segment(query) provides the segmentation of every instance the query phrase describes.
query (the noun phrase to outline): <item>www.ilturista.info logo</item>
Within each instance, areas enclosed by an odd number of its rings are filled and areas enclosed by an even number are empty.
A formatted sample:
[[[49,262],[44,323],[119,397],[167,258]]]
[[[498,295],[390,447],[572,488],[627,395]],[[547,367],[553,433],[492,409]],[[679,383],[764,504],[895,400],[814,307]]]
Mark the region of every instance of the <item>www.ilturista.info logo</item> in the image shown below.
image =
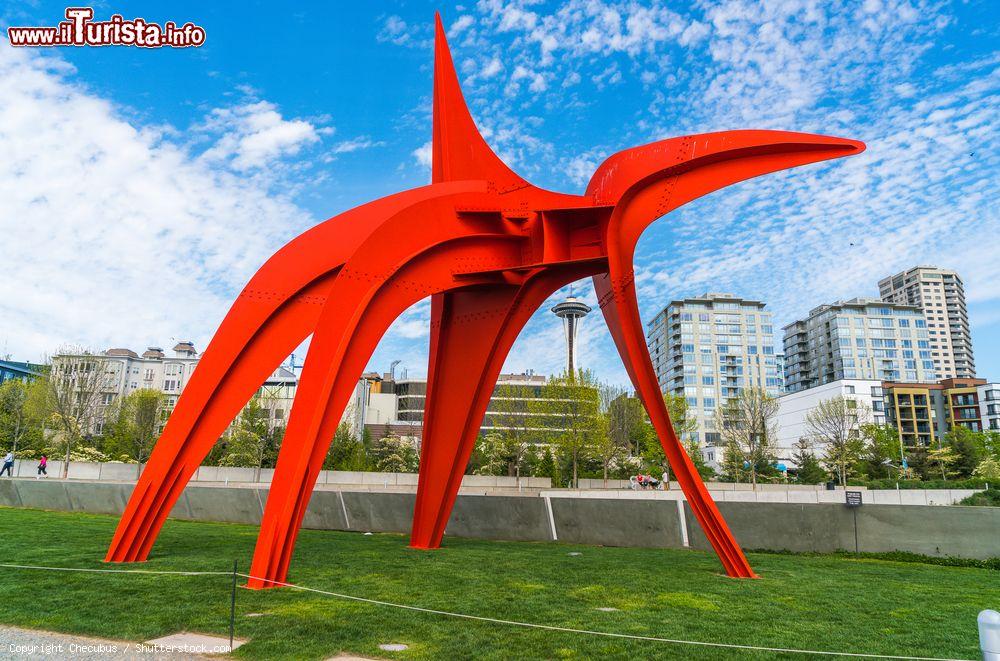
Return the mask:
[[[93,21],[94,11],[89,7],[70,7],[65,10],[66,20],[53,27],[9,27],[7,31],[10,45],[25,47],[56,46],[133,46],[148,48],[173,47],[178,48],[201,46],[205,42],[206,34],[204,28],[188,22],[181,26],[171,21],[161,25],[138,18],[127,20],[118,14],[112,15],[108,21]]]

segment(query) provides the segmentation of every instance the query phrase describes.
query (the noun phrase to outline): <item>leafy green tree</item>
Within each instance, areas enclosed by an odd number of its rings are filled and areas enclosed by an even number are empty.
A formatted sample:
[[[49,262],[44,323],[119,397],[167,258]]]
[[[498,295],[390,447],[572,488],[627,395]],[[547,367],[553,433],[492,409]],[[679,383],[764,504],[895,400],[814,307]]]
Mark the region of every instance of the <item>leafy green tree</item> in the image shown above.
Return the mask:
[[[941,479],[947,481],[948,477],[954,477],[957,473],[951,468],[959,460],[959,454],[951,447],[944,444],[939,447],[928,451],[928,458],[930,463],[935,466],[940,473]]]
[[[675,434],[682,444],[690,446],[693,442],[696,448],[698,444],[696,434],[698,427],[697,419],[692,415],[685,396],[665,392],[663,397],[671,422]],[[648,471],[656,473],[664,473],[670,480],[670,467],[660,442],[650,424],[650,438],[643,455],[644,463]]]
[[[578,486],[580,462],[593,456],[599,433],[607,432],[600,419],[600,401],[597,381],[591,373],[582,370],[576,375],[567,374],[552,378],[541,390],[541,395],[535,406],[538,411],[559,428],[549,432],[550,441],[570,466],[571,482],[574,487]]]
[[[714,480],[717,476],[716,471],[705,461],[698,442],[691,440],[686,445],[686,450],[701,478],[706,481]]]
[[[535,477],[549,477],[554,485],[560,484],[560,476],[555,458],[551,448],[546,446],[540,455],[538,463],[534,473]]]
[[[955,427],[946,434],[944,441],[954,452],[956,456],[952,466],[956,475],[964,477],[971,476],[976,467],[986,458],[988,454],[985,435],[962,427]]]
[[[763,389],[754,387],[747,387],[742,389],[737,397],[730,398],[725,405],[716,410],[716,425],[727,451],[724,459],[726,475],[738,478],[744,466],[751,482],[755,487],[759,476],[776,476],[778,472],[774,466],[776,458],[774,447],[777,431],[775,420],[778,409],[778,401]]]
[[[100,417],[120,375],[115,370],[120,368],[119,363],[109,363],[104,358],[86,350],[67,349],[61,352],[63,358],[54,364],[45,368],[43,376],[38,379],[41,395],[38,399],[39,418],[43,420],[43,427],[51,427],[58,437],[57,443],[64,452],[65,461],[63,465],[62,477],[66,477],[75,446],[95,432]]]
[[[818,484],[823,482],[827,479],[828,473],[824,470],[812,451],[811,446],[807,438],[800,438],[795,445],[796,450],[792,458],[798,467],[796,477],[796,481],[802,484]]]
[[[392,433],[390,435],[373,442],[371,449],[371,462],[375,471],[396,473],[417,472],[419,465],[419,458],[413,444]]]
[[[858,464],[858,472],[867,476],[871,479],[875,479],[888,476],[895,466],[897,471],[901,470],[901,448],[899,434],[895,427],[888,425],[866,424],[860,426],[860,435],[863,446]]]
[[[981,462],[975,469],[972,474],[974,477],[991,482],[1000,482],[1000,462],[992,457],[988,457]]]
[[[0,384],[0,449],[9,449],[16,454],[19,447],[29,434],[32,428],[32,418],[29,397],[32,386],[18,379],[11,379]]]
[[[283,427],[272,427],[269,400],[259,394],[255,394],[241,413],[227,440],[224,453],[219,461],[219,465],[230,466],[251,467],[255,468],[256,481],[260,481],[260,472],[263,467],[274,465],[284,431]]]
[[[110,428],[106,429],[104,452],[112,456],[123,456],[137,463],[137,476],[141,471],[143,465],[147,460],[158,437],[164,420],[166,397],[161,391],[153,389],[138,389],[121,398],[107,411],[106,416],[111,421]]]
[[[491,432],[492,437],[487,440],[480,453],[478,470],[480,474],[503,475],[516,478],[518,485],[529,453],[534,446],[543,439],[544,435],[538,430],[539,422],[536,418],[536,411],[528,404],[533,398],[527,397],[529,386],[502,382],[497,385],[491,398],[487,417],[496,430]]]
[[[739,445],[734,440],[729,440],[725,445],[721,464],[723,481],[738,483],[749,476],[749,471],[745,466],[744,454]]]
[[[323,465],[323,470],[358,471],[365,471],[368,467],[368,462],[363,441],[354,435],[348,423],[342,422],[337,429]]]
[[[922,480],[933,479],[933,467],[929,459],[928,449],[925,445],[917,445],[906,448],[906,455],[908,467],[905,473],[906,477]]]
[[[609,477],[609,473],[618,460],[626,454],[626,447],[619,444],[609,432],[610,414],[601,412],[596,415],[595,422],[593,449],[593,458],[599,462],[603,481],[606,487]]]
[[[629,396],[625,391],[619,390],[620,394],[612,399],[607,407],[609,431],[609,435],[618,446],[624,448],[626,456],[641,456],[649,445],[653,443],[658,443],[647,415],[641,402],[637,397]]]
[[[823,462],[838,478],[841,485],[845,486],[847,481],[856,470],[858,462],[864,451],[864,444],[861,439],[860,428],[867,423],[870,416],[870,410],[864,405],[839,395],[822,401],[806,417],[806,425],[812,443],[821,447],[823,451]]]
[[[982,432],[983,448],[985,455],[994,459],[1000,462],[1000,431],[990,430]]]

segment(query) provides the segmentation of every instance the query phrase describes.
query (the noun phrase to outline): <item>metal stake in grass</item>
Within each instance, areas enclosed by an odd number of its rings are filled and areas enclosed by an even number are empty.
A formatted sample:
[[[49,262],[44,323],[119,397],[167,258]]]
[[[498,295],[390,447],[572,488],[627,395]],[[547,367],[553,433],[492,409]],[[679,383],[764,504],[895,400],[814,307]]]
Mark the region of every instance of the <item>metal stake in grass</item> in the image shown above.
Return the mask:
[[[237,560],[234,559],[233,567],[231,593],[231,604],[229,630],[229,640],[230,642],[229,651],[231,654],[233,650],[234,638],[235,616],[236,593],[237,583]]]

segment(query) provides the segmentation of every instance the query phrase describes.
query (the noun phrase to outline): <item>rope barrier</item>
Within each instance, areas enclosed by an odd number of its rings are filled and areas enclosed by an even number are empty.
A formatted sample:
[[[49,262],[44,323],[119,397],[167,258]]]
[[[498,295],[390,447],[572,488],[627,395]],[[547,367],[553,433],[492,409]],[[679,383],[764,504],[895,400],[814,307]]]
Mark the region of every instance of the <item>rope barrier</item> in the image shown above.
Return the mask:
[[[663,638],[658,637],[588,630],[533,623],[527,623],[433,609],[384,601],[368,598],[342,594],[240,573],[240,576],[247,579],[261,580],[274,585],[365,603],[426,613],[506,625],[560,632],[673,644],[767,652],[776,652],[808,655],[887,659],[907,661],[972,661],[963,659],[859,653],[839,652],[758,646]]]
[[[218,575],[233,576],[233,571],[180,571],[158,570],[136,570],[114,569],[92,568],[75,568],[44,566],[11,564],[0,563],[0,567],[5,568],[32,570],[41,570],[75,572],[104,573],[137,574],[170,575],[200,576],[203,575]]]
[[[0,568],[95,573],[201,576],[237,576],[251,580],[260,580],[273,585],[358,602],[431,614],[504,625],[566,633],[670,644],[752,651],[821,656],[836,656],[857,658],[890,659],[898,661],[972,661],[965,659],[842,652],[773,647],[665,638],[659,637],[581,629],[534,623],[528,623],[434,609],[338,593],[231,571],[186,571],[89,568],[76,568],[0,563]]]

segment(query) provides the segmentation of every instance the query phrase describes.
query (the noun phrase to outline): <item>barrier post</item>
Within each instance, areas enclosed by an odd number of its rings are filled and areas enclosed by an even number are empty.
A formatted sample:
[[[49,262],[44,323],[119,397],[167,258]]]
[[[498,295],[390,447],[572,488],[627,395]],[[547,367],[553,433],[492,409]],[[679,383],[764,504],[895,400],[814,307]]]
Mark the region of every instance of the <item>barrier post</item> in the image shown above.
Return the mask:
[[[232,575],[231,596],[230,622],[229,627],[229,640],[230,644],[229,651],[231,654],[233,650],[234,638],[235,616],[236,593],[237,585],[237,560],[234,558]]]
[[[1000,612],[988,609],[980,612],[977,619],[979,633],[980,645],[983,657],[983,661],[1000,661]]]

